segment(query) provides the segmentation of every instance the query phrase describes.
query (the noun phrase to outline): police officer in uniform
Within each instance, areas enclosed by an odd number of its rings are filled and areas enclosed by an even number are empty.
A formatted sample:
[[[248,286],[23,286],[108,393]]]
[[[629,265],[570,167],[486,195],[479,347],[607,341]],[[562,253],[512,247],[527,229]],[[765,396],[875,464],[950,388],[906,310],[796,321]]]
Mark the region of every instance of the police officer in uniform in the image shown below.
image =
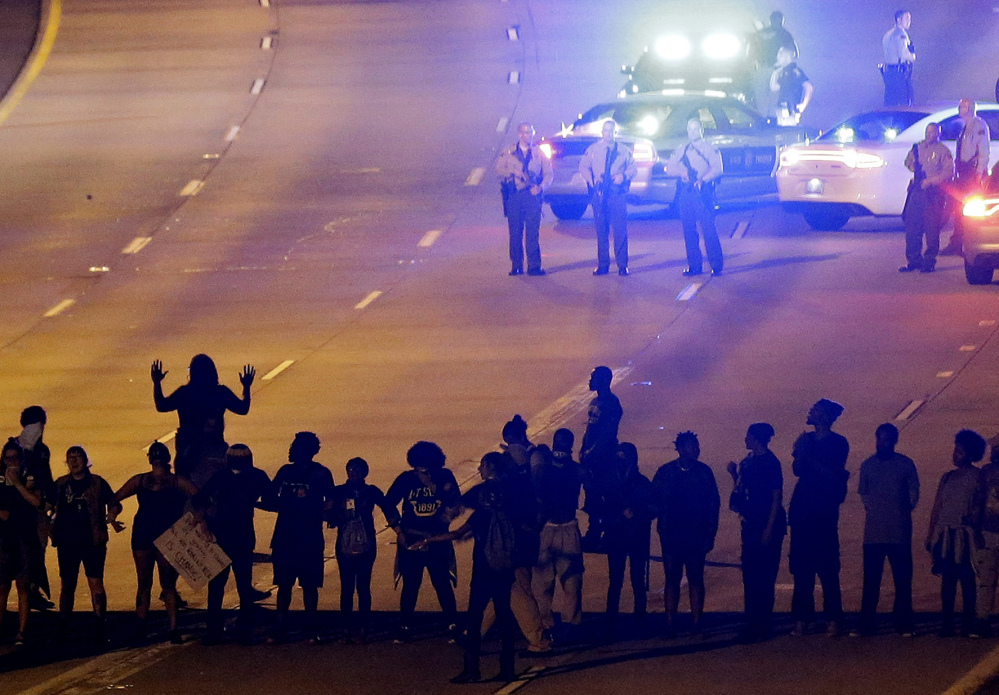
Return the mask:
[[[792,47],[783,46],[777,51],[777,67],[772,74],[770,80],[770,88],[771,92],[777,93],[777,123],[781,126],[795,126],[799,124],[801,116],[811,100],[814,90],[814,86],[802,70],[797,65]]]
[[[907,10],[900,10],[895,13],[895,25],[883,37],[883,46],[885,61],[880,67],[885,87],[884,106],[907,106],[912,104],[913,96],[911,80],[912,68],[916,56],[907,32],[911,24],[911,13]]]
[[[962,210],[964,198],[976,191],[981,190],[987,177],[990,154],[990,132],[987,123],[976,115],[976,105],[972,99],[961,99],[958,109],[963,125],[956,143],[955,176],[955,191],[954,231],[947,246],[940,254],[945,255],[963,255],[963,230],[964,226]]]
[[[924,273],[933,272],[939,247],[940,230],[946,210],[947,198],[945,187],[954,176],[954,161],[949,149],[939,141],[939,124],[930,122],[925,129],[925,140],[913,146],[906,158],[905,166],[915,173],[910,185],[903,213],[906,230],[906,265],[899,268],[899,272],[906,273],[918,270]],[[926,239],[926,249],[923,253],[923,239],[924,235]]]
[[[699,119],[693,118],[687,122],[688,143],[674,151],[666,166],[666,175],[679,177],[677,202],[682,223],[688,263],[684,276],[701,275],[703,260],[697,228],[699,222],[708,260],[712,270],[712,277],[722,274],[724,259],[715,223],[715,211],[714,188],[723,171],[722,157],[719,151],[703,138],[703,128]]]
[[[512,264],[511,276],[523,275],[525,237],[528,266],[527,275],[540,276],[547,274],[542,267],[539,239],[543,190],[553,182],[553,169],[550,161],[533,141],[535,130],[530,123],[525,122],[518,125],[518,142],[502,151],[497,164],[497,173],[501,181],[504,204],[504,213],[508,220],[510,257]]]
[[[629,146],[615,140],[616,121],[609,119],[603,124],[601,140],[589,146],[581,159],[579,171],[591,194],[591,202],[597,234],[598,264],[593,275],[606,275],[610,271],[609,240],[612,229],[614,237],[614,255],[619,275],[628,276],[628,242],[626,221],[627,215],[626,199],[631,181],[637,173],[632,150]]]

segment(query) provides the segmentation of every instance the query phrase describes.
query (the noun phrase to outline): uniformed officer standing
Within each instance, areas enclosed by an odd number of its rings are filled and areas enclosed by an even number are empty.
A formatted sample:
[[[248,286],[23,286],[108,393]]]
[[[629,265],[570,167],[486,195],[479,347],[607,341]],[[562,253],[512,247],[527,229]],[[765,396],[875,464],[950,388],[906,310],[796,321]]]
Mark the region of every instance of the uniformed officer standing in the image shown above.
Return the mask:
[[[769,87],[769,80],[776,63],[778,50],[782,47],[787,47],[791,49],[793,58],[798,58],[798,47],[792,35],[784,26],[785,19],[783,13],[779,11],[773,11],[770,16],[770,25],[760,29],[752,36],[752,47],[758,73],[758,79],[754,83],[756,90],[756,98],[758,110],[765,115],[773,115],[773,104]]]
[[[589,146],[580,161],[580,173],[590,192],[597,237],[598,263],[593,275],[606,275],[610,271],[609,242],[611,229],[614,236],[614,256],[619,276],[629,275],[628,266],[627,207],[626,199],[631,181],[637,173],[632,150],[627,144],[616,141],[615,134],[617,123],[609,118],[603,125],[601,140]]]
[[[940,230],[947,208],[947,194],[944,188],[954,177],[954,161],[949,149],[939,141],[939,124],[931,123],[926,126],[924,141],[914,145],[906,157],[905,166],[915,173],[908,192],[903,214],[906,228],[906,265],[899,268],[899,272],[905,273],[918,270],[924,273],[933,272],[939,247]],[[923,253],[923,239],[924,235],[926,239],[926,249]]]
[[[721,275],[723,268],[723,255],[715,224],[715,211],[714,188],[723,171],[722,157],[719,151],[703,138],[703,128],[699,119],[693,118],[687,122],[688,143],[674,151],[666,165],[666,175],[680,177],[677,200],[684,233],[688,265],[682,275],[689,276],[701,275],[703,261],[697,227],[699,222],[704,240],[708,261],[712,269],[712,276]]]
[[[497,173],[501,181],[504,200],[504,212],[508,220],[510,257],[512,264],[511,276],[523,275],[525,240],[528,266],[527,275],[540,276],[547,274],[542,267],[539,239],[543,191],[553,181],[553,169],[550,161],[533,141],[535,131],[531,123],[523,122],[518,127],[518,142],[502,151],[497,164]]]
[[[981,190],[987,177],[990,154],[990,132],[987,123],[980,117],[976,116],[976,105],[972,99],[961,99],[958,109],[963,125],[956,143],[955,178],[954,188],[956,208],[954,216],[954,231],[947,246],[940,254],[945,255],[962,255],[964,222],[962,212],[964,198],[976,191]]]
[[[770,91],[777,93],[777,107],[776,112],[778,126],[798,126],[802,114],[807,107],[814,92],[814,86],[796,63],[793,48],[784,46],[777,50],[777,68],[773,72],[770,79]]]
[[[895,25],[883,37],[883,46],[885,61],[880,67],[885,87],[884,106],[907,106],[912,104],[913,98],[911,79],[912,69],[916,56],[907,32],[911,24],[911,13],[907,10],[900,10],[895,13]]]

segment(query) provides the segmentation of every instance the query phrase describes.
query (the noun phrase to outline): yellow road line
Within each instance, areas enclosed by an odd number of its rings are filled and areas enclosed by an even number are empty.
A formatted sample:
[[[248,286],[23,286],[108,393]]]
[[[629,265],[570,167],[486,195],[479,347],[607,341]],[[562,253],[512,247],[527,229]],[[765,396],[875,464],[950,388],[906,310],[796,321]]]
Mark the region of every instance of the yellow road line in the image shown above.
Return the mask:
[[[53,48],[58,31],[62,10],[62,0],[47,0],[43,5],[38,37],[26,64],[26,68],[20,74],[11,89],[0,103],[0,126],[4,123],[19,104],[41,71]]]

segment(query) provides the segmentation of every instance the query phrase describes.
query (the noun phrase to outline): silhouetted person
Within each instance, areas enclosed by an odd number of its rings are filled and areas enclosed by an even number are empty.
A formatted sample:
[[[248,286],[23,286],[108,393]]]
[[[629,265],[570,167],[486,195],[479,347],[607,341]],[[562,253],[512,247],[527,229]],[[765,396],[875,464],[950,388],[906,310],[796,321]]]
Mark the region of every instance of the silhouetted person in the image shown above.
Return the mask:
[[[278,587],[277,606],[277,620],[271,641],[282,642],[287,636],[287,616],[290,606],[293,587],[297,581],[302,590],[305,618],[304,629],[307,641],[311,644],[319,643],[318,618],[318,592],[324,583],[324,559],[325,541],[323,530],[324,521],[333,501],[334,479],[328,468],[313,460],[321,448],[319,439],[313,432],[298,432],[289,448],[288,463],[278,470],[262,508],[278,513],[271,544],[275,583]]]
[[[516,544],[515,522],[516,511],[510,495],[516,495],[516,483],[510,479],[516,474],[511,469],[512,461],[507,454],[492,452],[482,458],[478,469],[483,482],[471,490],[477,506],[467,522],[453,532],[431,535],[413,544],[413,551],[419,552],[437,545],[474,536],[473,565],[471,578],[463,671],[451,681],[455,683],[471,683],[481,680],[480,659],[483,614],[488,603],[492,600],[501,635],[500,672],[496,680],[508,683],[516,679],[515,660],[516,623],[510,604],[514,575]]]
[[[413,445],[407,453],[407,463],[413,469],[399,475],[386,494],[386,504],[394,508],[402,504],[401,519],[392,525],[397,535],[396,580],[402,582],[400,602],[401,623],[396,642],[408,641],[412,633],[412,622],[425,570],[429,575],[451,634],[456,635],[456,603],[453,589],[458,578],[453,545],[447,541],[416,549],[410,547],[425,538],[446,533],[460,499],[459,487],[451,471],[445,468],[446,458],[440,447],[432,442],[421,441]]]
[[[953,454],[954,468],[943,475],[938,486],[925,545],[932,558],[932,573],[941,577],[942,624],[940,634],[945,637],[954,635],[954,616],[957,588],[960,583],[962,596],[962,632],[967,635],[974,634],[976,611],[976,578],[973,563],[975,539],[978,530],[983,480],[981,471],[973,465],[984,457],[986,441],[976,432],[965,429],[956,433]]]
[[[771,634],[776,582],[780,563],[783,540],[787,532],[787,521],[782,501],[783,493],[783,477],[781,463],[768,447],[775,432],[770,424],[762,422],[750,425],[745,436],[745,445],[749,453],[740,463],[730,462],[727,469],[735,482],[728,507],[739,514],[741,521],[741,562],[744,590],[745,624],[743,639],[751,642],[768,638]]]
[[[798,48],[793,36],[785,27],[785,18],[782,12],[775,11],[771,13],[769,26],[759,29],[753,36],[753,45],[756,58],[760,67],[766,70],[772,69],[776,59],[778,50],[783,47],[788,47],[796,58],[798,54]]]
[[[583,468],[585,497],[584,510],[589,518],[587,531],[583,540],[585,551],[601,551],[601,539],[604,529],[604,490],[611,480],[618,443],[618,431],[623,412],[619,399],[611,391],[613,373],[607,366],[598,366],[592,372],[589,383],[589,389],[597,394],[589,405],[587,426],[583,436],[580,452],[580,463]]]
[[[65,460],[70,473],[56,480],[55,509],[52,539],[56,548],[61,582],[60,599],[60,634],[65,638],[69,633],[69,621],[73,611],[79,572],[82,564],[90,591],[92,607],[96,619],[95,640],[100,648],[106,641],[105,625],[107,601],[104,583],[104,576],[108,539],[108,519],[121,511],[110,485],[101,477],[92,473],[86,451],[81,446],[72,446],[67,451]]]
[[[208,355],[200,354],[192,358],[189,369],[189,382],[179,387],[168,396],[164,395],[162,383],[167,374],[160,360],[153,361],[151,368],[154,402],[157,412],[178,411],[179,424],[175,441],[177,474],[189,478],[193,468],[200,462],[201,456],[199,445],[205,431],[206,420],[213,417],[219,422],[219,436],[224,439],[224,415],[227,410],[239,415],[247,414],[250,407],[250,388],[255,377],[255,369],[249,365],[245,365],[239,377],[242,388],[242,397],[238,398],[229,388],[220,384],[217,369],[212,359]]]
[[[347,482],[336,487],[330,512],[330,526],[338,529],[335,549],[340,579],[340,610],[344,625],[346,643],[354,640],[353,599],[356,591],[358,607],[359,638],[362,643],[366,642],[371,608],[371,584],[372,572],[377,552],[374,512],[375,507],[380,508],[389,524],[398,523],[398,511],[386,503],[384,494],[378,487],[365,483],[370,468],[364,458],[351,458],[346,465]]]
[[[540,552],[536,571],[542,588],[538,596],[543,629],[553,630],[555,623],[552,607],[557,578],[562,587],[561,618],[563,624],[578,626],[582,623],[583,552],[577,514],[582,475],[579,464],[574,461],[572,455],[574,436],[571,430],[563,428],[555,432],[550,457],[542,450],[542,462],[537,474],[537,490],[542,524]]]
[[[621,442],[618,447],[616,469],[619,480],[614,489],[615,493],[609,500],[605,538],[608,556],[609,584],[606,609],[609,620],[609,637],[614,638],[626,563],[630,563],[630,581],[634,602],[634,614],[639,623],[644,627],[647,609],[647,583],[652,521],[655,516],[655,487],[639,470],[637,448],[631,442]]]
[[[223,435],[222,422],[219,418],[212,416],[205,420],[202,433],[192,445],[189,450],[197,453],[197,460],[188,470],[190,480],[199,488],[206,484],[216,473],[226,468],[229,445],[225,440]]]
[[[814,591],[816,574],[821,582],[828,635],[837,637],[842,616],[842,602],[839,576],[840,560],[838,528],[839,508],[845,499],[849,474],[845,468],[849,452],[848,440],[830,429],[844,410],[842,405],[828,399],[820,399],[809,411],[807,422],[815,431],[800,434],[794,445],[792,471],[798,478],[788,510],[790,530],[790,570],[794,578],[792,612],[795,620],[794,635],[803,635],[814,615]]]
[[[658,512],[657,529],[660,539],[666,579],[665,605],[669,635],[674,633],[682,576],[686,572],[694,631],[700,631],[705,595],[704,572],[706,556],[713,548],[719,520],[720,498],[713,472],[707,465],[699,461],[700,450],[697,436],[690,431],[678,433],[674,444],[679,458],[660,467],[653,478]]]
[[[137,644],[146,640],[148,629],[147,625],[154,568],[158,570],[160,584],[167,613],[171,642],[179,644],[182,640],[177,624],[177,596],[176,585],[178,573],[155,546],[155,541],[183,516],[187,500],[197,493],[197,488],[185,478],[171,472],[169,449],[161,442],[154,442],[148,449],[150,472],[132,476],[115,494],[116,508],[111,510],[110,521],[114,524],[122,501],[135,495],[138,500],[138,509],[133,521],[131,545],[137,576],[136,615],[138,620],[133,638]]]
[[[236,634],[239,641],[245,643],[251,641],[253,625],[253,606],[256,591],[252,584],[253,553],[256,546],[254,523],[254,509],[271,492],[271,481],[266,472],[254,466],[252,451],[244,444],[235,444],[227,449],[223,467],[210,478],[197,496],[196,506],[208,508],[207,524],[221,548],[231,560],[231,565],[210,581],[208,587],[208,618],[206,643],[217,643],[222,639],[224,629],[223,600],[231,569],[234,576],[239,599],[239,609],[236,625]]]
[[[979,544],[974,555],[974,563],[977,580],[976,610],[978,621],[978,632],[983,636],[991,636],[990,618],[994,607],[997,579],[999,575],[999,437],[994,437],[989,443],[991,447],[990,462],[981,469],[982,484],[981,503],[979,513]]]
[[[16,587],[18,611],[18,629],[14,642],[15,648],[23,648],[26,643],[29,612],[29,592],[32,558],[38,552],[36,511],[42,503],[42,497],[34,488],[34,484],[26,481],[23,475],[22,449],[16,440],[10,440],[4,446],[0,455],[0,475],[3,479],[3,484],[0,488],[0,624],[6,609],[12,583]]]
[[[912,555],[912,511],[919,501],[919,484],[917,471],[913,460],[895,451],[899,435],[898,430],[892,423],[884,423],[876,429],[876,453],[861,464],[858,491],[866,511],[863,552],[863,593],[859,634],[871,634],[874,630],[885,559],[890,563],[895,591],[894,614],[895,629],[901,634],[911,637],[914,633],[912,599],[913,560]]]
[[[47,413],[41,406],[33,405],[24,409],[20,416],[21,432],[15,439],[21,447],[23,456],[22,469],[22,476],[41,497],[42,503],[34,512],[36,522],[38,543],[41,550],[32,553],[31,586],[29,594],[29,604],[33,610],[47,610],[55,606],[46,596],[52,596],[44,559],[52,528],[51,514],[54,507],[54,486],[50,450],[42,440],[47,420]]]

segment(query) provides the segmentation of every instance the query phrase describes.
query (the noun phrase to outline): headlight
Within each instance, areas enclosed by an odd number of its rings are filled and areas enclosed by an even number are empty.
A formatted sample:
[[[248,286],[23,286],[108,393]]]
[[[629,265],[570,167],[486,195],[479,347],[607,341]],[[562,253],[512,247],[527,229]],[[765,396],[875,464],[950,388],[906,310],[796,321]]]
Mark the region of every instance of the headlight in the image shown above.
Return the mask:
[[[655,44],[655,50],[660,57],[666,60],[682,60],[690,55],[692,48],[690,41],[685,37],[681,35],[668,35],[657,40]]]
[[[735,35],[724,33],[708,35],[703,41],[701,45],[701,49],[707,58],[717,60],[725,60],[734,58],[738,55],[742,47],[741,41]]]
[[[657,117],[651,114],[647,114],[638,121],[636,125],[643,135],[650,136],[654,136],[659,130],[661,124]]]
[[[553,148],[552,144],[547,142],[539,143],[539,148],[544,155],[548,159],[552,159],[553,155]]]
[[[966,200],[963,209],[963,215],[967,217],[975,217],[980,218],[991,217],[999,213],[999,199],[993,198],[986,199],[979,196],[975,196]]]
[[[855,138],[855,132],[853,129],[846,127],[841,127],[835,131],[835,137],[838,142],[844,143],[853,142]]]

